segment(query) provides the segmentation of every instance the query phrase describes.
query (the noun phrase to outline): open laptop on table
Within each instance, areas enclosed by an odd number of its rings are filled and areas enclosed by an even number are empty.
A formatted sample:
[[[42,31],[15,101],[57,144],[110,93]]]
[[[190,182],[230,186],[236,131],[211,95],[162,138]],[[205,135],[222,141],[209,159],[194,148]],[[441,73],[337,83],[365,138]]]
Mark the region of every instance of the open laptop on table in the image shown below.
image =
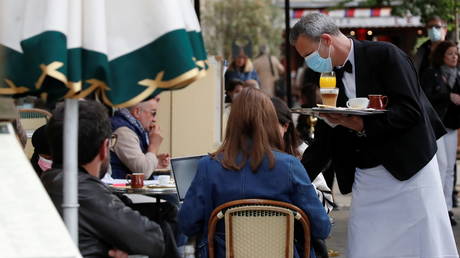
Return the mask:
[[[184,200],[187,192],[196,174],[197,171],[198,161],[206,155],[198,155],[200,156],[195,156],[175,158],[171,158],[171,166],[176,186],[178,196],[180,203]]]

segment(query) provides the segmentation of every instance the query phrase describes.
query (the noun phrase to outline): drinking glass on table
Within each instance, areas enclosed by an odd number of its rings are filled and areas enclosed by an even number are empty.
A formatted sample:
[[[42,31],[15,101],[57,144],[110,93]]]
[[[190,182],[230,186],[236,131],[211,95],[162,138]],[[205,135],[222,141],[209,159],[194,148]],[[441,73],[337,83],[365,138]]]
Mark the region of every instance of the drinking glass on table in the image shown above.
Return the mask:
[[[331,72],[327,72],[321,73],[320,80],[320,88],[335,88],[336,86],[336,77],[334,72],[332,70]]]
[[[336,107],[337,100],[338,96],[339,90],[338,88],[320,88],[320,93],[323,105],[324,105],[327,107]]]
[[[335,73],[333,71],[329,72],[321,73],[320,80],[320,92],[322,100],[322,103],[327,106],[331,106],[335,108],[337,99],[338,92],[338,88],[336,88],[336,80]]]

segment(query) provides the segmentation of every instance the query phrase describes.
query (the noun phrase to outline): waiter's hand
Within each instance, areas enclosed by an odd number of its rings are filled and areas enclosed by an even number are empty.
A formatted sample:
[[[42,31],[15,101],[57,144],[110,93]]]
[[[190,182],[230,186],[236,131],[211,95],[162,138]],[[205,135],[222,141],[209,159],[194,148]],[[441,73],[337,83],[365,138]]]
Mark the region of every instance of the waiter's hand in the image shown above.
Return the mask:
[[[358,132],[362,131],[364,128],[363,119],[359,116],[349,116],[341,114],[334,114],[330,113],[326,114],[327,113],[323,113],[319,114],[320,117],[325,118],[330,122],[334,124],[341,125],[350,129],[354,130]]]
[[[128,254],[123,251],[116,249],[110,249],[108,253],[109,257],[118,258],[128,258]]]

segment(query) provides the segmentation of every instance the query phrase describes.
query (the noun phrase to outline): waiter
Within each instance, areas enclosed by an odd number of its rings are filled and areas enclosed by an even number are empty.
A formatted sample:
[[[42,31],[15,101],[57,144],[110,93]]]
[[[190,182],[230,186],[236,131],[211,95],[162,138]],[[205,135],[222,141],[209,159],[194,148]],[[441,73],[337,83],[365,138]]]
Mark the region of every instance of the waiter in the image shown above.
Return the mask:
[[[300,55],[304,57],[308,67],[318,72],[329,72],[336,67],[339,106],[344,106],[348,99],[359,97],[366,97],[370,94],[382,94],[388,97],[388,112],[382,115],[364,116],[347,116],[336,114],[321,115],[327,122],[320,121],[314,143],[305,152],[302,161],[311,178],[315,178],[329,159],[333,160],[334,168],[341,192],[345,194],[352,191],[352,201],[348,232],[348,258],[411,257],[458,257],[458,255],[443,196],[436,157],[436,139],[445,134],[445,129],[420,88],[414,66],[407,55],[395,46],[389,43],[351,40],[341,33],[330,17],[315,12],[302,18],[291,30],[290,40]]]

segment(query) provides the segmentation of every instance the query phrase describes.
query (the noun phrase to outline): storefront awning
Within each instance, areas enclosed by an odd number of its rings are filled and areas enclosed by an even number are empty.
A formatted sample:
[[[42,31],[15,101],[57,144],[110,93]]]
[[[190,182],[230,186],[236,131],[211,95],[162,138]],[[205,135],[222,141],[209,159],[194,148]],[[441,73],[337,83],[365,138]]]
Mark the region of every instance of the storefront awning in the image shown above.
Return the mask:
[[[392,16],[390,6],[385,8],[354,8],[330,10],[324,9],[295,9],[291,10],[291,27],[303,16],[309,13],[316,12],[320,12],[332,17],[337,25],[341,28],[383,28],[416,27],[423,27],[419,16],[412,16],[404,17]]]

